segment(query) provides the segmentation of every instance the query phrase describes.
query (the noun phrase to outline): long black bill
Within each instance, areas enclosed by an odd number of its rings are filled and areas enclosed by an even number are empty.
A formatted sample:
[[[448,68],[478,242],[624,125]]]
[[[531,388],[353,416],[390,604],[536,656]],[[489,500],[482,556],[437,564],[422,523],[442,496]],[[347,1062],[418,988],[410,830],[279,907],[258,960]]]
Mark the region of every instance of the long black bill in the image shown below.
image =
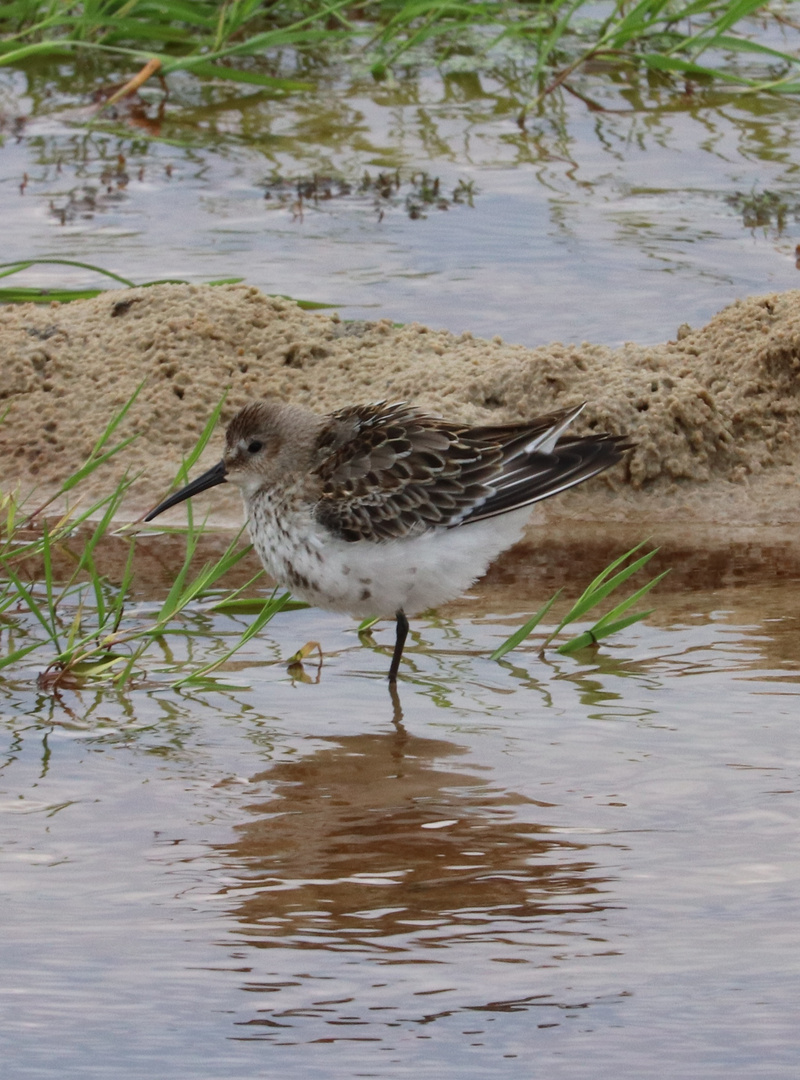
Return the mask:
[[[145,523],[150,521],[171,507],[207,489],[227,481],[227,471],[224,461],[220,461],[181,489],[170,496],[148,513],[144,519]]]

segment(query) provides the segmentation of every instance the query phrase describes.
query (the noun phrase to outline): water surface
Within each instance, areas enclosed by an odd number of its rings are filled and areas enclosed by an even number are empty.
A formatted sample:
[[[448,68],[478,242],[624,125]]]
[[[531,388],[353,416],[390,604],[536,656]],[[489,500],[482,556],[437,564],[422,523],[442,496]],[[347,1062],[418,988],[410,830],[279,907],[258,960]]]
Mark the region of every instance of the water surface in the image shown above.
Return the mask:
[[[699,325],[739,296],[797,287],[795,248],[799,238],[797,184],[800,104],[791,96],[752,95],[719,87],[690,86],[588,73],[579,84],[585,101],[571,94],[552,98],[520,128],[519,107],[506,84],[488,74],[411,69],[384,83],[326,66],[300,72],[313,88],[279,99],[261,90],[170,77],[170,97],[148,85],[137,107],[87,129],[90,94],[104,79],[38,66],[24,72],[0,69],[0,213],[4,222],[4,258],[81,258],[140,282],[172,276],[201,282],[235,275],[270,292],[331,303],[347,318],[386,318],[535,345],[551,341],[654,342],[673,338],[681,324]],[[47,285],[65,282],[63,267],[37,267],[15,281]],[[441,198],[426,206],[417,198],[422,175],[438,182]],[[382,197],[374,182],[381,172],[400,184]],[[74,284],[97,284],[97,277],[76,270],[67,277]],[[453,193],[466,185],[474,196],[454,202]]]
[[[571,658],[523,647],[494,664],[487,655],[540,597],[511,564],[501,564],[483,588],[434,618],[416,619],[395,704],[384,683],[389,654],[360,645],[348,619],[311,610],[280,615],[224,672],[230,689],[189,693],[144,686],[125,693],[64,691],[59,698],[33,691],[33,666],[3,683],[2,853],[4,1062],[8,1077],[193,1077],[533,1077],[794,1077],[798,1058],[798,753],[800,646],[794,576],[779,586],[752,579],[736,586],[736,562],[719,556],[717,576],[662,592],[657,615],[595,652]],[[326,660],[292,679],[281,662],[308,638],[321,641]],[[233,622],[218,619],[212,636],[192,640],[195,663],[218,647]],[[393,634],[386,626],[374,638],[388,648]]]

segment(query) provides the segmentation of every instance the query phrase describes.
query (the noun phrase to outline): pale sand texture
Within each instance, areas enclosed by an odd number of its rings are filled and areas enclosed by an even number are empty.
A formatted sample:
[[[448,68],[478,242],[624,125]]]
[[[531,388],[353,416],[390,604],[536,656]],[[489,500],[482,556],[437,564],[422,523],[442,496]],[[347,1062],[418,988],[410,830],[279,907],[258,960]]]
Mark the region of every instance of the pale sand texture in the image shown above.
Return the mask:
[[[584,401],[589,403],[573,430],[626,433],[638,442],[624,466],[542,505],[536,520],[593,519],[628,522],[790,523],[800,521],[800,290],[735,302],[699,330],[682,329],[678,340],[655,346],[550,345],[533,349],[434,330],[415,324],[397,328],[387,321],[348,324],[335,315],[304,312],[291,302],[267,297],[254,288],[166,285],[111,293],[71,304],[9,306],[0,310],[0,352],[3,405],[10,408],[0,431],[1,490],[38,485],[44,496],[83,461],[108,420],[144,379],[146,383],[119,436],[138,431],[141,436],[81,488],[94,497],[111,489],[126,470],[143,471],[126,502],[122,516],[133,519],[162,497],[225,388],[230,387],[223,420],[251,397],[275,394],[323,412],[357,402],[407,399],[446,417],[467,422],[507,422]],[[223,487],[197,499],[198,509],[214,506],[217,521],[241,517],[234,491]],[[222,433],[205,453],[200,469],[219,459]]]

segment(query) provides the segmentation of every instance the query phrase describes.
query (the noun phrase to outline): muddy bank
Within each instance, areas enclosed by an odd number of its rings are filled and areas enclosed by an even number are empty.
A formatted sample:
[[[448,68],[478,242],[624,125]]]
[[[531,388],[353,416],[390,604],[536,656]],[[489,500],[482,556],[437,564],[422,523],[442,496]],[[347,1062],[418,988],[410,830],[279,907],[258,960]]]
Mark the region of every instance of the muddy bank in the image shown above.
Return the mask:
[[[293,302],[267,297],[253,287],[162,286],[111,293],[80,303],[0,308],[0,355],[4,375],[0,397],[8,412],[0,431],[1,489],[38,487],[46,494],[83,461],[111,416],[144,380],[145,384],[120,433],[140,436],[82,489],[91,497],[111,488],[125,472],[142,472],[125,505],[125,516],[134,519],[162,496],[225,388],[229,388],[224,420],[250,397],[275,394],[325,412],[358,401],[407,399],[438,413],[467,422],[510,421],[586,400],[588,405],[574,429],[628,433],[638,442],[624,466],[542,506],[536,520],[595,519],[624,522],[795,523],[800,515],[800,290],[737,301],[700,329],[681,328],[674,341],[652,346],[551,345],[533,349],[438,331],[415,324],[395,328],[390,322],[345,323],[336,315],[303,312]],[[235,493],[218,488],[206,498],[219,521],[240,515]],[[203,459],[208,465],[219,456],[219,439]]]

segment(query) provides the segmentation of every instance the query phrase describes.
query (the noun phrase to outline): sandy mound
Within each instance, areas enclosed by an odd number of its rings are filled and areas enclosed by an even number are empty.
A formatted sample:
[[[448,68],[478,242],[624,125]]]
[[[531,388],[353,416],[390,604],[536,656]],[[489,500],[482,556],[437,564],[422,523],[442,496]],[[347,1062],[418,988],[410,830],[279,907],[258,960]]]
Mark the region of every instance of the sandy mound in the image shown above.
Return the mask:
[[[398,328],[387,321],[346,324],[335,315],[306,313],[291,302],[265,296],[253,287],[164,286],[111,293],[80,303],[0,308],[1,397],[8,411],[0,431],[3,466],[1,489],[39,487],[46,494],[84,460],[107,421],[144,379],[146,383],[120,434],[139,433],[139,438],[91,480],[85,491],[93,496],[111,488],[125,471],[143,472],[126,504],[126,517],[135,517],[165,494],[183,454],[190,449],[225,388],[230,388],[224,420],[249,398],[273,393],[323,411],[362,401],[407,399],[438,413],[467,422],[514,420],[586,400],[589,404],[574,429],[629,433],[639,444],[622,468],[544,505],[538,517],[676,522],[676,518],[735,523],[800,521],[800,291],[738,301],[698,331],[683,327],[678,340],[647,348],[631,344],[616,350],[588,344],[526,348],[410,325]],[[220,515],[239,515],[234,493],[219,488],[207,497]],[[220,439],[203,459],[208,465],[219,457]]]

